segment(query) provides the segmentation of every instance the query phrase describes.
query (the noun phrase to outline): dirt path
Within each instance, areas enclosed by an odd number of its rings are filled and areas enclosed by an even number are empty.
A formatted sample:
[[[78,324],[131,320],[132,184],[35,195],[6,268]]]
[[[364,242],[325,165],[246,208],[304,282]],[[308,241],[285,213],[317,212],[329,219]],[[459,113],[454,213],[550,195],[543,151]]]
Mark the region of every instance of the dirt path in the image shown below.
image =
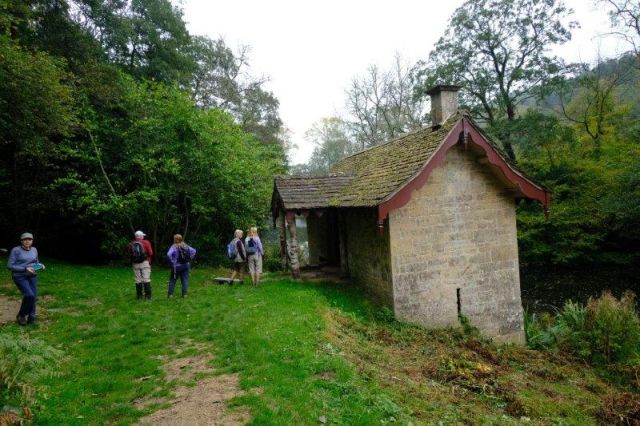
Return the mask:
[[[15,298],[11,298],[6,296],[0,295],[0,326],[8,323],[15,322],[17,314],[20,308],[21,299]]]
[[[227,409],[227,402],[231,399],[244,393],[239,386],[239,378],[237,374],[229,374],[206,377],[196,382],[195,386],[180,385],[175,390],[175,397],[170,401],[165,401],[153,398],[133,402],[140,409],[152,404],[170,402],[171,406],[159,410],[139,420],[139,425],[234,425],[242,425],[248,422],[251,418],[248,412],[236,409],[232,411]],[[196,356],[184,357],[171,360],[164,365],[167,381],[175,381],[182,383],[193,381],[195,377],[216,372],[209,364],[213,357],[210,353],[204,353]]]

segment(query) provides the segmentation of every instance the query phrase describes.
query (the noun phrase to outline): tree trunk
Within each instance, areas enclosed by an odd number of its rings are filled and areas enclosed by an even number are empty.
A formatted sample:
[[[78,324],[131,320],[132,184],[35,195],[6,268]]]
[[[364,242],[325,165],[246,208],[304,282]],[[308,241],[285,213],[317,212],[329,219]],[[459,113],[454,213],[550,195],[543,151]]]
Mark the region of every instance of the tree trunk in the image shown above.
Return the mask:
[[[287,251],[286,233],[285,224],[285,217],[283,212],[279,212],[277,219],[277,226],[279,230],[280,244],[281,266],[283,271],[285,271],[287,267],[287,258],[288,260]]]
[[[299,278],[300,276],[299,251],[299,247],[297,238],[297,234],[296,223],[294,214],[287,214],[287,218],[289,234],[290,238],[288,242],[288,253],[290,261],[291,270],[293,278]]]

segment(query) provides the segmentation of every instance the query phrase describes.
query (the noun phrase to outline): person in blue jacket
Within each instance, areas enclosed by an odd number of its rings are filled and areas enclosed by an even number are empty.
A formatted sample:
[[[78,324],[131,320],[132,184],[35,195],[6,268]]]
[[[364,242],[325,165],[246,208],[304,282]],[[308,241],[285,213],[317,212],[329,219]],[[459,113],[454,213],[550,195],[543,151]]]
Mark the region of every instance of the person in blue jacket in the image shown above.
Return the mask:
[[[191,267],[191,261],[195,258],[196,250],[188,245],[183,241],[183,237],[179,234],[174,234],[174,244],[168,249],[167,256],[170,264],[171,270],[169,281],[168,294],[168,298],[172,298],[174,293],[176,281],[179,275],[182,285],[182,298],[186,297],[187,293],[189,275]]]
[[[32,246],[33,242],[33,234],[26,232],[20,236],[20,245],[12,249],[9,256],[7,267],[11,271],[13,280],[23,296],[22,302],[16,320],[19,325],[24,325],[35,322],[36,318],[37,282],[37,270],[44,269],[44,265],[39,262],[38,253],[37,249]]]

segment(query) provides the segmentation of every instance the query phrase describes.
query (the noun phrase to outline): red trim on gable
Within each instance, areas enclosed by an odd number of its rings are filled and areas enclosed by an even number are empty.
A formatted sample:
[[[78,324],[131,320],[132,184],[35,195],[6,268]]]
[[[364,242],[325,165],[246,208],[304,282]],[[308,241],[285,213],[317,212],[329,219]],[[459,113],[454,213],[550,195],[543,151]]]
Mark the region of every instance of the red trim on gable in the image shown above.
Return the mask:
[[[515,184],[521,194],[528,198],[541,202],[547,215],[551,197],[549,193],[512,169],[508,163],[467,118],[463,117],[453,128],[419,173],[385,201],[378,205],[378,225],[381,226],[391,210],[401,208],[410,201],[412,192],[422,187],[426,182],[432,171],[443,162],[448,150],[462,140],[465,145],[470,142],[483,149],[489,162],[500,169],[506,179]]]

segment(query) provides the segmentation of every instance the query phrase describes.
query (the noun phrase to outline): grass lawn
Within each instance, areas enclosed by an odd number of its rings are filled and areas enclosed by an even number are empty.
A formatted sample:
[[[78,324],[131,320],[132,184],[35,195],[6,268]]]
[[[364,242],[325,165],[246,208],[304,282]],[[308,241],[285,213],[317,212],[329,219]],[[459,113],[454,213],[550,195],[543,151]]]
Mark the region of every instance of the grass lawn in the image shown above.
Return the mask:
[[[262,287],[212,285],[211,278],[221,271],[204,268],[194,269],[188,299],[166,299],[168,271],[156,267],[153,272],[154,300],[136,301],[130,268],[80,266],[52,263],[40,276],[39,326],[22,328],[10,323],[0,328],[0,334],[22,335],[40,339],[64,353],[53,369],[60,374],[41,382],[47,389],[38,393],[32,406],[36,424],[129,424],[167,405],[178,384],[167,380],[163,364],[172,359],[210,351],[214,356],[210,362],[217,374],[238,373],[244,394],[231,400],[230,409],[248,410],[254,424],[356,424],[439,424],[597,424],[602,412],[626,391],[603,380],[597,372],[581,363],[563,357],[510,346],[495,346],[461,330],[432,331],[395,322],[388,313],[365,302],[360,290],[339,284],[299,282],[276,276],[267,279]],[[0,294],[18,296],[7,274],[0,279]],[[156,398],[158,402],[139,409],[134,401]]]

